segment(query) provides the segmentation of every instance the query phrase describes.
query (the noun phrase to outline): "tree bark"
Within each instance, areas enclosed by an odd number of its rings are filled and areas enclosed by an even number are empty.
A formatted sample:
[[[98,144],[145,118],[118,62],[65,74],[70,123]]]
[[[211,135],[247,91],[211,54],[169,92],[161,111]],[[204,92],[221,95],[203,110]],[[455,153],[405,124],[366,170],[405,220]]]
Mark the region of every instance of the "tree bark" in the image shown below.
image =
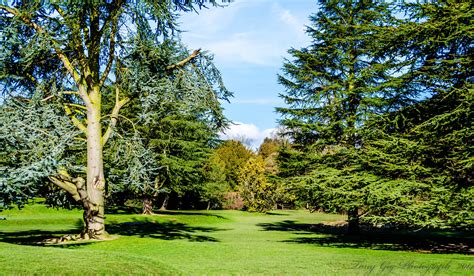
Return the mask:
[[[91,239],[104,239],[107,235],[105,228],[104,203],[104,198],[105,180],[103,168],[103,153],[101,121],[101,100],[99,87],[95,87],[89,94],[91,102],[87,112],[87,185],[87,192],[88,200],[84,202],[84,208],[85,234]]]
[[[348,233],[351,234],[358,234],[360,233],[359,220],[358,208],[356,207],[354,207],[348,210]]]
[[[143,201],[143,205],[142,214],[146,215],[150,215],[154,214],[153,211],[153,200],[148,197],[144,197],[142,203]]]

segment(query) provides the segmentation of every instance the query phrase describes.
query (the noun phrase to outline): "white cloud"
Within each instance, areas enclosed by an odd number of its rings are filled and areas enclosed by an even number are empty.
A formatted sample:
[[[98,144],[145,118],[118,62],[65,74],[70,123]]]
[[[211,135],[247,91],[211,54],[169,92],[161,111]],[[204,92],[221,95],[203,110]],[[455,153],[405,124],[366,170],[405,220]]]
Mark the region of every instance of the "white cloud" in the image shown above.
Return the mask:
[[[236,122],[228,127],[224,132],[220,134],[220,138],[224,140],[238,140],[244,142],[245,144],[253,149],[257,149],[266,137],[272,137],[276,134],[277,128],[272,128],[261,130],[254,124],[249,124],[238,122]]]
[[[299,18],[294,15],[290,10],[283,8],[279,3],[274,3],[272,6],[272,12],[278,16],[279,20],[283,23],[290,29],[293,31],[294,36],[296,36],[299,41],[303,42],[307,42],[307,36],[305,32],[308,19],[306,18]]]
[[[203,10],[196,14],[185,13],[181,18],[182,26],[188,32],[182,33],[183,41],[191,48],[202,48],[214,54],[217,64],[226,64],[230,65],[247,64],[265,66],[281,66],[282,57],[286,55],[287,50],[292,46],[296,47],[307,44],[308,39],[304,31],[304,25],[308,19],[296,17],[290,10],[283,8],[280,4],[265,0],[254,1],[244,0],[236,0],[224,8],[212,8]],[[250,15],[249,23],[242,19]],[[255,10],[263,10],[261,14],[255,14]]]
[[[180,18],[180,22],[186,37],[190,38],[213,39],[221,33],[227,33],[237,16],[242,16],[242,10],[256,4],[255,1],[239,0],[227,4],[223,7],[209,7],[209,8],[200,10],[196,13],[193,12],[183,13]]]
[[[240,33],[235,33],[224,39],[207,44],[206,48],[215,55],[216,60],[227,63],[245,63],[259,65],[269,65],[274,63],[277,57],[280,62],[280,52],[271,41],[254,32],[242,32]]]

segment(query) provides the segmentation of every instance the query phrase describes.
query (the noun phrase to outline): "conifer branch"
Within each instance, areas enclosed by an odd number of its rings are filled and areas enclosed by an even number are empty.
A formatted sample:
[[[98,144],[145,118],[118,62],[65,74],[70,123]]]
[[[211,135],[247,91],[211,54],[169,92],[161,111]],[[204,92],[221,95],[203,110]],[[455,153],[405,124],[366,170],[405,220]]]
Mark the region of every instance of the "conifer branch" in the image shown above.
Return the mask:
[[[86,55],[84,50],[83,43],[82,39],[79,33],[79,28],[74,27],[74,23],[69,20],[68,20],[66,12],[58,5],[56,4],[52,4],[52,5],[64,20],[71,30],[72,38],[76,47],[77,48],[75,52],[77,53],[79,58],[78,58],[82,71],[85,76],[87,76],[91,75],[90,69],[88,64]]]
[[[120,9],[123,4],[123,0],[112,1],[111,5],[114,5],[114,7],[107,17],[104,21],[102,28],[100,29],[98,33],[99,37],[101,37],[111,20],[116,20],[118,23],[118,17]]]
[[[171,70],[185,66],[187,63],[191,61],[200,54],[201,50],[202,49],[198,49],[194,51],[193,52],[193,53],[189,56],[181,61],[175,64],[169,65],[166,69],[170,71]]]
[[[17,9],[8,7],[0,4],[0,9],[5,11],[9,13],[18,18],[26,24],[34,29],[39,33],[47,35],[52,44],[55,51],[58,56],[63,63],[66,69],[74,79],[76,83],[80,83],[81,79],[79,75],[76,71],[72,65],[70,61],[58,45],[56,41],[50,36],[48,34],[41,26],[34,22],[27,16],[21,13]]]

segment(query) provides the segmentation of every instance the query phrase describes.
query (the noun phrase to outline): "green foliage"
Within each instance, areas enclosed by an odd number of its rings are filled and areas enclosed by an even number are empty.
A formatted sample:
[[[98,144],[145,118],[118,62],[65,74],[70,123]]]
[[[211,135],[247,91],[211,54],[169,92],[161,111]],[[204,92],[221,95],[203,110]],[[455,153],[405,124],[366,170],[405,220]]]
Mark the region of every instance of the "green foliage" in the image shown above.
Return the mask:
[[[133,99],[122,115],[128,118],[117,127],[117,137],[112,143],[107,157],[113,165],[108,168],[109,179],[114,184],[109,191],[112,197],[127,197],[142,198],[156,198],[161,193],[169,194],[174,193],[181,197],[187,192],[198,192],[204,189],[203,195],[209,196],[209,188],[203,187],[205,177],[202,168],[217,138],[218,131],[227,124],[219,100],[227,100],[232,95],[225,87],[218,71],[212,63],[212,57],[206,53],[202,53],[187,64],[175,70],[166,69],[182,60],[191,54],[176,41],[167,40],[157,47],[152,41],[141,41],[136,39],[130,57],[123,62],[128,69],[123,81],[129,96]]]
[[[474,93],[472,82],[473,71],[472,66],[473,59],[472,36],[471,32],[473,11],[472,4],[465,2],[407,4],[412,17],[399,28],[397,35],[405,37],[404,41],[394,44],[410,52],[411,68],[402,78],[410,80],[402,89],[417,91],[420,96],[433,95],[419,103],[389,114],[373,122],[371,128],[376,127],[383,130],[374,134],[371,140],[367,142],[369,148],[376,149],[368,158],[377,160],[382,158],[400,166],[378,165],[368,167],[381,175],[406,180],[415,180],[423,183],[425,188],[418,193],[417,200],[405,207],[407,211],[412,213],[412,223],[416,225],[436,227],[448,227],[472,229],[474,225],[474,201],[472,197],[474,187],[472,179],[473,154],[472,142],[473,136],[472,116]],[[370,162],[375,165],[383,162]],[[398,218],[391,218],[397,222]],[[404,214],[402,209],[399,213]]]
[[[313,44],[307,49],[289,51],[296,60],[284,64],[285,76],[280,76],[280,81],[287,89],[287,95],[282,96],[291,107],[278,109],[284,117],[281,121],[293,139],[293,145],[281,149],[279,155],[280,174],[299,197],[315,208],[335,212],[346,212],[372,223],[425,227],[446,227],[473,228],[472,174],[472,82],[472,35],[468,32],[472,27],[472,5],[463,2],[406,4],[399,7],[408,14],[405,20],[394,20],[390,13],[398,12],[395,6],[390,7],[378,3],[322,2],[322,10],[311,18],[314,24],[308,32],[313,38]]]
[[[244,202],[244,207],[249,211],[253,211],[264,212],[273,209],[275,204],[275,186],[268,182],[265,173],[265,164],[263,159],[260,155],[256,157],[252,157],[240,168],[238,178],[239,190]]]
[[[70,159],[80,164],[86,162],[82,153],[95,151],[94,165],[88,159],[88,169],[99,168],[99,172],[88,171],[88,182],[86,187],[89,197],[94,193],[95,205],[103,205],[103,191],[92,186],[92,179],[103,180],[102,164],[103,148],[114,129],[120,126],[122,144],[116,140],[113,145],[107,145],[106,161],[116,161],[117,169],[111,164],[106,165],[111,179],[119,186],[107,185],[109,194],[127,184],[131,191],[155,191],[156,184],[164,180],[158,178],[174,179],[175,188],[180,181],[194,182],[199,171],[196,158],[203,159],[215,134],[225,123],[219,101],[229,96],[209,55],[203,53],[185,67],[177,64],[189,55],[188,51],[173,41],[177,31],[177,18],[180,12],[187,12],[218,5],[216,1],[193,0],[189,1],[119,1],[72,2],[66,1],[6,2],[0,5],[0,86],[3,98],[1,104],[7,108],[18,108],[17,112],[23,112],[21,108],[6,105],[12,98],[20,96],[28,101],[35,96],[35,91],[39,89],[43,92],[37,102],[46,105],[54,101],[57,114],[44,114],[38,106],[38,116],[46,122],[53,122],[50,130],[54,135],[41,137],[32,131],[23,133],[32,137],[21,141],[29,144],[20,146],[28,149],[43,144],[54,144],[51,148],[59,153],[48,154],[48,165],[41,163],[42,174],[32,173],[40,170],[35,167],[28,174],[29,186],[58,174],[59,169],[68,171],[73,177],[84,176],[84,169],[77,169]],[[8,178],[19,178],[7,181],[2,177],[2,191],[5,204],[9,204],[12,198],[27,198],[18,182],[26,179],[20,174],[9,174]],[[66,154],[62,150],[69,141],[72,134],[78,139],[94,140],[94,147],[86,148],[83,142],[78,149]],[[153,143],[149,138],[141,136],[152,123],[161,125],[163,129]],[[127,118],[119,113],[123,105],[132,102]],[[38,162],[47,159],[31,154],[31,165],[38,166]],[[86,129],[89,123],[100,126],[102,130],[91,133]],[[2,171],[7,170],[3,163],[14,168],[16,160],[2,161]],[[174,152],[158,158],[156,153],[168,150]],[[7,117],[10,111],[2,118],[2,127],[10,123]],[[30,124],[30,118],[20,118],[23,124]],[[71,131],[71,125],[75,125],[83,132]],[[168,135],[176,132],[179,139]],[[117,126],[116,121],[126,121]],[[156,140],[171,141],[166,144]],[[197,139],[196,143],[186,143]],[[163,177],[163,171],[169,176]],[[2,150],[2,155],[9,155]],[[57,140],[65,139],[64,143]]]
[[[203,167],[203,174],[205,182],[202,188],[201,196],[202,200],[208,202],[208,207],[211,208],[215,207],[218,208],[222,207],[226,205],[225,198],[226,194],[231,191],[230,187],[226,180],[225,164],[216,154],[212,154],[205,163]]]
[[[294,60],[286,60],[282,68],[283,74],[279,76],[279,81],[286,89],[285,93],[280,95],[289,107],[276,108],[282,117],[280,124],[285,127],[287,134],[291,136],[294,145],[300,148],[322,150],[328,145],[341,145],[352,147],[359,145],[361,138],[358,129],[366,119],[369,113],[381,112],[397,104],[392,94],[397,83],[390,82],[390,73],[400,68],[394,59],[388,58],[383,50],[383,38],[389,35],[395,20],[391,15],[386,3],[368,1],[357,2],[351,1],[320,1],[319,12],[310,17],[311,23],[306,32],[312,39],[311,45],[300,50],[294,49],[288,50]]]
[[[363,143],[364,139],[361,129],[370,114],[389,110],[398,104],[393,94],[397,82],[391,82],[390,73],[401,67],[394,59],[387,58],[387,52],[382,49],[383,39],[392,30],[396,20],[390,13],[389,5],[381,2],[320,1],[320,11],[310,18],[312,24],[308,27],[307,32],[312,39],[312,43],[309,47],[298,50],[294,49],[288,50],[294,59],[283,64],[283,75],[279,76],[279,81],[286,89],[286,93],[281,96],[290,107],[276,109],[283,116],[280,122],[285,128],[293,143],[292,147],[283,147],[280,153],[280,176],[293,178],[289,182],[297,183],[294,191],[302,199],[323,210],[353,213],[352,217],[357,216],[358,208],[365,205],[363,188],[370,187],[372,180],[367,174],[352,175],[354,156]]]
[[[214,150],[212,158],[214,163],[223,164],[224,168],[224,172],[225,178],[228,184],[232,190],[238,190],[239,184],[239,171],[244,165],[254,154],[248,149],[239,141],[231,140],[226,141]]]
[[[283,144],[283,141],[277,138],[270,138],[266,137],[260,146],[258,151],[258,155],[261,156],[265,163],[265,172],[269,174],[273,174],[273,175],[278,173],[278,169],[277,165],[276,160],[278,156],[278,152],[280,148]]]
[[[84,142],[76,139],[79,132],[68,123],[69,119],[61,112],[60,103],[46,103],[41,101],[44,94],[39,88],[31,100],[19,97],[7,99],[0,107],[0,164],[0,208],[8,207],[12,204],[22,205],[48,183],[46,178],[65,166],[78,173],[84,173],[83,166],[77,165],[77,161],[82,152]]]

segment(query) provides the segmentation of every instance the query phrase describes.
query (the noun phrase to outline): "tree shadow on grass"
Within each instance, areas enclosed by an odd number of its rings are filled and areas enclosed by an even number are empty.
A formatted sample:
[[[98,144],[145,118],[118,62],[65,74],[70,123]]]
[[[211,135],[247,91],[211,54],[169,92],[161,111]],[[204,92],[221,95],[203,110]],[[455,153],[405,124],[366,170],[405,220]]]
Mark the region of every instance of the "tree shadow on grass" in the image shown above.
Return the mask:
[[[190,211],[170,210],[159,210],[154,213],[158,215],[160,214],[167,215],[188,215],[199,216],[214,217],[227,220],[228,219],[223,216],[219,215],[205,212],[205,211],[200,212],[198,211]],[[106,213],[109,214],[140,214],[142,213],[142,209],[137,207],[129,206],[120,206],[122,207],[118,207],[108,208],[108,209]]]
[[[286,231],[301,235],[312,235],[303,237],[296,237],[282,242],[309,244],[313,244],[321,246],[344,248],[363,248],[379,250],[408,251],[412,251],[432,253],[449,253],[474,254],[474,236],[467,233],[454,232],[430,231],[404,231],[389,229],[374,228],[362,226],[361,233],[357,235],[353,235],[347,234],[347,225],[343,224],[337,225],[315,224],[302,224],[295,221],[286,220],[275,223],[262,223],[257,225],[268,231]]]
[[[219,242],[218,239],[202,234],[226,230],[210,227],[190,226],[186,224],[169,221],[155,221],[148,218],[142,219],[133,219],[132,221],[116,223],[116,222],[107,223],[106,228],[107,232],[112,235],[133,236],[145,238],[153,238],[165,240],[187,240],[193,242]],[[51,231],[36,229],[12,232],[4,232],[0,231],[0,242],[12,243],[22,245],[32,245],[41,246],[46,245],[45,241],[50,239],[59,238],[69,235],[73,236],[80,233],[84,223],[79,219],[74,227],[70,229]],[[73,242],[70,243],[48,244],[48,246],[53,245],[59,247],[73,248],[83,246],[94,242],[81,241],[77,243]]]
[[[144,219],[135,219],[131,222],[111,223],[107,225],[107,230],[110,234],[114,234],[128,236],[134,236],[144,238],[155,238],[165,240],[187,240],[193,242],[218,242],[218,239],[201,234],[204,233],[208,233],[225,230],[220,228],[208,227],[190,226],[186,224],[169,221],[156,221],[146,218]]]
[[[288,216],[288,214],[281,213],[275,212],[267,212],[264,214],[274,216]]]
[[[159,210],[156,214],[175,215],[192,215],[199,216],[214,217],[227,220],[228,219],[223,216],[219,215],[210,213],[203,212],[189,211],[184,211],[166,210]]]
[[[54,230],[47,230],[35,229],[20,231],[10,232],[12,231],[0,231],[0,242],[10,243],[24,245],[37,245],[39,246],[44,245],[44,241],[49,239],[58,238],[62,237],[66,235],[75,235],[80,233],[83,227],[83,222],[80,218],[76,222],[74,227],[68,229]]]
[[[50,231],[36,230],[31,230],[12,232],[0,232],[0,242],[10,243],[22,245],[44,245],[43,241],[48,239],[57,238],[61,237],[65,235],[74,235],[80,233],[81,229],[77,230],[71,229],[69,230]]]

